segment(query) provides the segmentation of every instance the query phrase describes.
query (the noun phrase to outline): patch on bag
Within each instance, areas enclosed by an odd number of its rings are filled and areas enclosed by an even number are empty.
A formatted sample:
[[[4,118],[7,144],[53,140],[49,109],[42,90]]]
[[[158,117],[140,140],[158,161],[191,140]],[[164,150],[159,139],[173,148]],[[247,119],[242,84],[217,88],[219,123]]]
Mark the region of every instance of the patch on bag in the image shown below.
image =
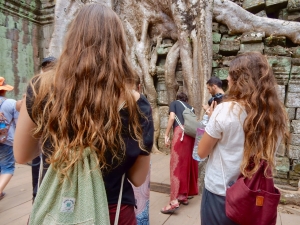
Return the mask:
[[[76,200],[77,199],[73,198],[64,197],[62,203],[61,207],[60,212],[63,212],[72,213],[74,210]]]
[[[263,206],[264,198],[263,196],[256,196],[256,206]]]

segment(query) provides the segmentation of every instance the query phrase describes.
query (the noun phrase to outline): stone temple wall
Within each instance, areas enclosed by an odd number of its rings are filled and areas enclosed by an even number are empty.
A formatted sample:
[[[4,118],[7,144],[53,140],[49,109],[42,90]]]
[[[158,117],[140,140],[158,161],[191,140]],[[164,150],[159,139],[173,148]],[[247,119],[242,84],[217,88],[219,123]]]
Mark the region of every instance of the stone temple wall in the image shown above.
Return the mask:
[[[0,76],[6,77],[6,82],[14,86],[14,91],[6,93],[9,98],[20,99],[26,90],[27,83],[32,76],[39,71],[39,67],[41,60],[48,54],[47,50],[52,32],[53,26],[53,21],[54,1],[44,0],[17,0],[3,1],[0,1]]]

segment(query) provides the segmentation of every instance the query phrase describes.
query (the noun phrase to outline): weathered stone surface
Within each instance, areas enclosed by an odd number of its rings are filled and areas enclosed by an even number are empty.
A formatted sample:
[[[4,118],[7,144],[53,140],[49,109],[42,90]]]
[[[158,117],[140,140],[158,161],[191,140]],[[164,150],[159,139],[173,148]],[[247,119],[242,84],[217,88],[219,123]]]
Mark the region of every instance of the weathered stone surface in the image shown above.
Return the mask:
[[[295,119],[298,119],[296,120],[300,119],[300,108],[297,108],[296,111],[296,115]]]
[[[240,40],[236,39],[236,36],[230,36],[224,35],[221,40],[220,45],[220,50],[219,52],[224,55],[231,55],[235,54],[239,51],[240,47]]]
[[[160,126],[160,128],[166,129],[167,127],[168,120],[169,114],[169,107],[167,106],[160,106],[159,109]]]
[[[296,93],[300,93],[300,85],[298,84],[289,83],[288,88],[288,92]]]
[[[178,83],[178,81],[183,81],[183,75],[182,71],[176,71],[175,73],[175,77]]]
[[[240,51],[237,53],[240,54],[247,52],[256,51],[263,53],[264,48],[264,44],[261,42],[259,43],[243,44],[240,45]]]
[[[299,66],[300,66],[300,58],[292,58],[292,65]]]
[[[230,66],[230,62],[236,57],[234,56],[226,56],[228,57],[224,57],[223,56],[222,61],[223,66],[225,66],[229,67]]]
[[[277,88],[278,95],[281,102],[284,103],[285,97],[285,85],[278,85]]]
[[[291,132],[296,134],[300,134],[300,120],[292,120],[291,124],[291,128],[292,128]]]
[[[299,11],[300,9],[300,0],[288,0],[287,10],[290,12],[297,11]]]
[[[290,57],[291,55],[290,50],[278,45],[278,46],[271,47],[265,46],[264,50],[264,54],[272,56],[277,56],[275,55],[282,56],[288,56]]]
[[[300,146],[300,134],[291,134],[291,139],[290,143],[291,145]]]
[[[290,145],[288,151],[288,157],[292,159],[298,159],[299,161],[300,157],[300,146],[298,146]]]
[[[288,116],[289,120],[294,120],[296,117],[296,108],[286,108],[286,109]]]
[[[265,39],[265,45],[271,47],[278,45],[282,46],[286,46],[286,37],[282,36],[270,36],[266,38]]]
[[[277,171],[284,172],[288,172],[290,168],[290,164],[289,159],[288,157],[276,157],[276,163],[275,167]]]
[[[221,80],[224,80],[228,77],[229,69],[228,67],[225,67],[221,68],[214,68],[213,71],[213,76],[219,77]]]
[[[293,166],[293,171],[296,173],[300,173],[300,163],[297,162],[297,164],[296,162]]]
[[[167,55],[167,54],[171,48],[173,46],[170,44],[164,44],[166,45],[162,45],[158,48],[157,49],[157,54],[160,55]]]
[[[286,106],[289,107],[296,108],[300,107],[300,93],[293,93],[289,92],[287,93],[286,102]]]
[[[291,69],[290,75],[290,79],[292,82],[299,81],[297,82],[298,84],[298,88],[300,88],[300,66],[295,66],[293,65]]]
[[[220,23],[214,22],[212,24],[212,31],[215,32],[219,32],[219,24]]]
[[[221,34],[216,32],[213,32],[212,35],[213,43],[216,44],[220,43],[221,38]]]
[[[220,45],[218,44],[213,44],[212,49],[214,54],[215,52],[215,54],[219,53]]]
[[[274,177],[279,178],[287,179],[288,177],[288,172],[284,172],[276,170],[275,175]]]
[[[287,179],[279,178],[274,177],[274,182],[275,184],[286,185],[288,184],[288,180]]]
[[[279,10],[283,8],[287,5],[288,1],[289,0],[266,0],[266,11],[269,12],[274,12]]]
[[[229,30],[227,26],[222,24],[219,26],[219,30],[221,34],[227,34]]]
[[[278,156],[284,157],[286,152],[286,148],[284,143],[281,143],[276,153],[277,157]]]
[[[165,135],[166,128],[165,130],[165,128],[161,128],[159,134],[159,138],[160,138],[164,139]]]
[[[253,43],[262,42],[262,41],[265,36],[265,32],[245,32],[247,33],[243,33],[241,37],[241,43]]]
[[[288,12],[287,15],[287,20],[290,21],[298,21],[299,23],[300,17],[300,12]]]
[[[265,5],[265,0],[244,0],[243,3],[242,7],[246,10],[252,12],[257,12],[263,9],[264,9]]]
[[[292,51],[292,57],[295,58],[300,58],[300,46],[296,47],[295,47],[291,49]]]
[[[279,78],[282,77],[279,75],[285,75],[289,76],[291,68],[291,58],[287,57],[279,56],[267,56],[268,61],[273,70],[273,72],[276,78],[278,74]]]
[[[217,60],[213,60],[212,63],[212,68],[216,68],[219,67],[219,62]]]
[[[166,147],[165,145],[165,141],[164,138],[159,138],[158,141],[158,147],[160,151],[166,154],[170,154],[170,147]]]
[[[289,171],[289,178],[294,180],[298,179],[299,182],[300,177],[300,173],[297,173],[293,171]]]
[[[298,185],[299,179],[297,180],[289,180],[289,184],[294,187],[298,187]]]
[[[267,17],[266,11],[264,10],[261,11],[255,14],[256,16],[263,17]]]

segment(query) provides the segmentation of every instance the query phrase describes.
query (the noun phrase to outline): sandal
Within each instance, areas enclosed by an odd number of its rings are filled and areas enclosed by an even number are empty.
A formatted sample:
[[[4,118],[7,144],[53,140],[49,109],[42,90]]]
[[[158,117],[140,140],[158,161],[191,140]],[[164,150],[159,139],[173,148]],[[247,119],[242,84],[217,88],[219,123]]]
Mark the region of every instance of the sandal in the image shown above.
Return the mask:
[[[189,203],[188,199],[184,200],[178,200],[179,203],[184,205],[188,205]]]
[[[170,214],[174,213],[178,208],[179,210],[179,203],[175,203],[175,204],[171,202],[170,201],[169,205],[166,206],[160,210],[161,213],[166,214]],[[169,208],[168,210],[168,206],[172,206]]]
[[[0,200],[2,200],[5,196],[6,195],[3,191],[0,195]]]

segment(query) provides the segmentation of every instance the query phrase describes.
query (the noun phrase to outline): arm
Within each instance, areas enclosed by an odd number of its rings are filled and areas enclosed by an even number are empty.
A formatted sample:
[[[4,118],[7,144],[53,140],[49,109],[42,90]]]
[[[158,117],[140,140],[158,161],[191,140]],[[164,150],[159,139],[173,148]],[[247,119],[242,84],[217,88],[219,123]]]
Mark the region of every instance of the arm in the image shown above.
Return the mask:
[[[139,155],[134,164],[129,170],[128,173],[128,178],[133,185],[137,187],[142,185],[145,181],[149,170],[150,164],[150,155]]]
[[[169,144],[169,134],[175,119],[175,114],[174,112],[170,112],[170,113],[167,126],[165,134],[165,145],[168,146]]]
[[[205,132],[200,141],[198,145],[198,154],[201,159],[203,159],[207,157],[211,152],[218,140],[217,138],[214,138],[209,135]]]
[[[14,140],[13,151],[14,149],[14,155],[16,162],[21,163],[25,163],[31,160],[40,154],[39,144],[39,140],[33,137],[33,130],[36,126],[29,116],[27,111],[26,104],[22,104],[15,133]],[[26,99],[24,99],[24,102],[26,102]]]

